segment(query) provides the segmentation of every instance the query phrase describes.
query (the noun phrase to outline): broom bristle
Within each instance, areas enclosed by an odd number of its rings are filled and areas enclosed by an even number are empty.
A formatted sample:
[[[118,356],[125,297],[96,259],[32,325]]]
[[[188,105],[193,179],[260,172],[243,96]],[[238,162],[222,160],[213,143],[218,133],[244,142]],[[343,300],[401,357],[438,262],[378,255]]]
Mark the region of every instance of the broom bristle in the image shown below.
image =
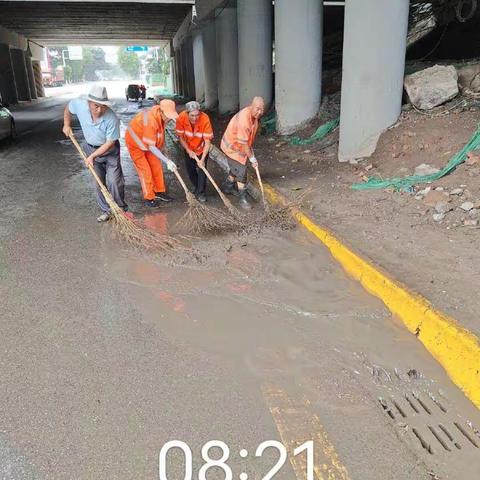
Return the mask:
[[[191,194],[186,196],[189,205],[187,211],[177,223],[175,229],[184,233],[192,233],[196,235],[215,231],[230,230],[236,225],[235,219],[219,209],[207,207],[201,203],[189,192]]]
[[[114,218],[117,233],[120,239],[135,247],[139,247],[148,250],[157,250],[168,251],[170,250],[184,248],[183,244],[179,240],[167,235],[152,231],[148,229],[132,219],[128,218],[125,213],[114,200],[107,189],[103,186],[102,192],[110,208],[110,211]]]

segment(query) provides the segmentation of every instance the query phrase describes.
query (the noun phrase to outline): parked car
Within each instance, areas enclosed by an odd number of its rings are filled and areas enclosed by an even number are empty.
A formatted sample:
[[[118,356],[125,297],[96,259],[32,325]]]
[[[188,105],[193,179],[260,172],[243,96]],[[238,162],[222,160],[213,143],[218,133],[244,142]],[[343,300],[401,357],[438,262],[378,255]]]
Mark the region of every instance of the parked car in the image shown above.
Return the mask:
[[[129,101],[129,99],[134,99],[132,100],[138,101],[141,96],[141,92],[140,87],[138,84],[129,84],[125,91],[126,100]]]
[[[0,96],[0,140],[7,138],[12,140],[15,138],[16,134],[15,122],[12,114],[8,108],[8,104],[4,103]]]

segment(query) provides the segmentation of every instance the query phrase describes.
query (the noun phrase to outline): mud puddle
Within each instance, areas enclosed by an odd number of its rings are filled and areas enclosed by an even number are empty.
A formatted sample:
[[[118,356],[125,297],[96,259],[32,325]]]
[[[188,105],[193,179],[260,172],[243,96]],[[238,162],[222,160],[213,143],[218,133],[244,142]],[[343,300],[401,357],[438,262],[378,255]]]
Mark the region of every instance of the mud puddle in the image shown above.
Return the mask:
[[[319,413],[347,464],[356,474],[353,478],[387,478],[373,475],[365,459],[374,456],[379,465],[379,472],[389,472],[389,478],[431,478],[427,472],[431,471],[443,478],[455,478],[461,470],[467,480],[480,465],[478,428],[480,424],[480,414],[453,384],[420,343],[374,298],[369,295],[337,267],[323,248],[300,230],[286,233],[270,232],[252,240],[226,236],[207,242],[215,253],[204,266],[178,267],[142,258],[129,257],[111,263],[114,274],[138,300],[143,315],[157,324],[160,333],[175,345],[202,353],[254,380],[260,388],[282,388],[300,403],[306,400]],[[407,476],[394,464],[400,457],[404,463],[410,456],[413,469],[419,467],[418,476]],[[404,413],[410,408],[408,421],[398,412],[392,419],[384,403],[394,406],[405,401]],[[439,398],[448,406],[444,413],[434,401]],[[462,437],[461,448],[455,447],[456,436]],[[417,464],[419,458],[425,464],[421,469]],[[408,403],[411,398],[419,412]]]

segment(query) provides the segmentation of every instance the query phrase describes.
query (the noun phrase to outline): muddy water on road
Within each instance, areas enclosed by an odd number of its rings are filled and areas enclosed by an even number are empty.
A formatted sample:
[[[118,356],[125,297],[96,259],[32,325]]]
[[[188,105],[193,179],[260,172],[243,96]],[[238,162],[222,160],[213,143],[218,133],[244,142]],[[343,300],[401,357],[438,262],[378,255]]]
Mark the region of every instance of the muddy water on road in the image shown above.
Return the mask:
[[[117,242],[111,234],[111,225],[96,225],[92,182],[72,147],[60,137],[59,125],[51,125],[2,156],[2,214],[0,251],[2,314],[1,387],[0,392],[2,474],[14,471],[16,479],[122,479],[157,478],[159,448],[172,438],[187,442],[194,452],[195,468],[199,469],[201,444],[216,438],[229,443],[235,478],[243,471],[260,480],[275,462],[274,456],[243,460],[237,454],[243,447],[252,453],[263,440],[280,439],[291,450],[301,442],[315,440],[319,478],[371,480],[410,480],[438,478],[474,480],[478,471],[478,412],[450,382],[417,340],[385,310],[384,306],[344,275],[323,248],[302,231],[266,232],[257,237],[217,236],[195,242],[206,255],[202,264],[134,252]],[[151,228],[168,231],[185,209],[179,201],[154,213],[144,210],[135,171],[124,155],[128,197],[132,209]],[[301,464],[286,465],[274,480],[303,479]],[[183,478],[181,461],[171,466],[173,479]]]
[[[480,425],[479,413],[450,382],[441,369],[412,335],[388,313],[382,304],[345,276],[319,244],[301,231],[288,232],[267,232],[255,239],[225,237],[207,242],[211,263],[197,268],[174,267],[142,258],[126,258],[111,263],[117,278],[128,285],[144,316],[157,325],[162,335],[183,348],[199,351],[241,377],[245,377],[264,393],[264,401],[276,412],[279,408],[272,399],[285,394],[291,403],[285,411],[297,410],[290,419],[288,412],[276,420],[278,429],[296,445],[303,439],[314,438],[319,427],[308,428],[304,432],[298,425],[299,414],[305,423],[319,415],[351,475],[345,478],[339,469],[332,478],[406,479],[428,478],[427,470],[447,478],[455,478],[460,469],[465,478],[472,478],[480,465],[476,443],[480,446],[480,437],[474,428]],[[461,447],[448,448],[449,434],[462,440]],[[396,410],[393,419],[385,404]],[[372,462],[376,465],[376,472],[371,471]],[[266,392],[278,392],[271,398]]]

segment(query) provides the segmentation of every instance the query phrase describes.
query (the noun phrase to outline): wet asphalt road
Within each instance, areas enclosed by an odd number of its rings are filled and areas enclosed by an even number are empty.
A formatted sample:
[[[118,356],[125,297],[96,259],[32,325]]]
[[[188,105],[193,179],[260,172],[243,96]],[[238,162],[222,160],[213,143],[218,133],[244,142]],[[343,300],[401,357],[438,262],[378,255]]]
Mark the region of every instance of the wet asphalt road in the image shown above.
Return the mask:
[[[2,206],[0,233],[1,362],[0,367],[0,478],[7,479],[158,479],[158,456],[162,445],[171,440],[182,440],[192,448],[195,479],[202,464],[200,447],[209,440],[223,440],[230,448],[229,464],[235,477],[262,479],[279,458],[272,448],[256,459],[255,450],[264,440],[278,440],[287,447],[289,458],[274,480],[306,479],[305,464],[292,450],[307,440],[315,441],[315,479],[398,480],[444,478],[474,479],[479,464],[473,429],[471,442],[456,429],[462,449],[448,452],[428,433],[428,425],[480,424],[478,412],[451,383],[419,343],[374,299],[344,275],[319,244],[300,231],[268,232],[254,238],[225,236],[205,240],[200,244],[210,255],[206,263],[176,264],[168,259],[135,252],[119,244],[108,225],[97,225],[91,182],[72,146],[62,138],[60,121],[64,98],[22,109],[23,134],[14,145],[0,148],[0,199]],[[428,402],[430,413],[423,411],[387,416],[378,399],[397,398],[399,403],[414,392]],[[138,182],[127,155],[123,156],[129,204],[138,216],[146,215],[141,205]],[[184,207],[179,202],[147,217],[148,224],[167,230]],[[169,456],[169,479],[183,479],[183,463],[178,451]],[[433,445],[433,454],[426,451],[412,434],[412,426]],[[117,107],[125,120],[136,108],[120,101]],[[225,478],[221,469],[210,469],[207,479]],[[447,411],[435,410],[439,398]],[[249,453],[245,459],[239,455],[243,448]]]

